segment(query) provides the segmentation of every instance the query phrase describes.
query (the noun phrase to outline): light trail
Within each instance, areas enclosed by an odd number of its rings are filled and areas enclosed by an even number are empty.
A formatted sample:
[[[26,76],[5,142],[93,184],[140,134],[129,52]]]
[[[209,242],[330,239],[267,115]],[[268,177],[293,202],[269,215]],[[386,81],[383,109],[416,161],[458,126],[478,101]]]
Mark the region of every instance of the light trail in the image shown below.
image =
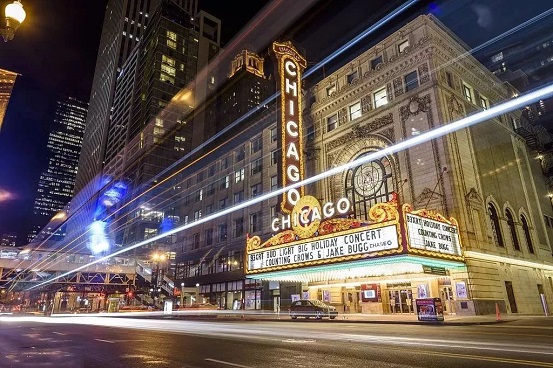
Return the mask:
[[[553,354],[551,342],[543,341],[539,344],[535,343],[522,343],[516,340],[510,341],[498,341],[488,340],[488,336],[475,340],[472,334],[463,337],[459,336],[434,338],[425,337],[422,339],[417,333],[414,337],[400,336],[387,330],[380,330],[376,333],[369,331],[364,332],[352,331],[340,331],[341,325],[334,323],[332,329],[328,328],[328,324],[306,324],[285,321],[273,322],[269,325],[255,321],[245,321],[241,323],[223,321],[213,322],[204,321],[148,319],[104,316],[30,317],[11,317],[0,317],[1,322],[18,324],[24,322],[28,322],[48,324],[69,324],[130,329],[135,330],[174,333],[197,336],[211,337],[221,339],[263,340],[274,343],[287,342],[291,336],[313,336],[313,331],[322,332],[311,338],[316,342],[325,341],[342,342],[346,341],[374,346],[381,348],[392,347],[403,348],[407,347],[414,348],[411,352],[420,352],[420,348],[427,348],[429,353],[438,354],[446,353],[468,358],[476,356],[472,352],[487,351],[497,353],[504,356],[506,352],[517,354],[530,354],[541,357],[549,362]],[[465,351],[468,355],[439,351],[438,348]],[[427,326],[420,324],[415,327],[434,329],[436,326]],[[488,356],[482,358],[491,359],[502,359],[499,357]],[[553,367],[553,363],[548,363],[547,367]],[[280,326],[276,327],[277,322]]]
[[[410,0],[394,10],[348,42],[323,60],[315,65],[302,75],[302,80],[321,68],[327,63],[334,59],[369,35],[373,33],[418,2],[420,0]],[[267,106],[279,96],[280,96],[280,91],[272,95],[262,102],[255,108],[249,111],[231,124],[207,140],[177,161],[163,170],[150,180],[150,182],[158,178],[184,161],[188,159],[216,140],[251,116]],[[110,217],[127,207],[141,197],[170,179],[190,166],[190,164],[174,173],[162,180],[154,186],[148,189],[122,206],[109,216]],[[36,268],[44,268],[44,262],[48,262],[48,260],[43,260],[26,268],[23,272]],[[263,12],[262,19],[265,19],[282,2],[280,1],[273,6]],[[241,40],[253,31],[251,27],[239,36]],[[73,240],[73,242],[85,236],[90,230],[87,228],[83,233]],[[73,247],[67,250],[66,253],[71,251],[84,244],[85,238],[84,242],[73,245]],[[58,250],[56,253],[60,253],[69,247],[73,243],[69,243]],[[219,63],[220,57],[215,61]],[[233,47],[237,42],[232,42]],[[258,25],[260,21],[253,24]]]
[[[26,290],[31,290],[88,267],[94,264],[102,262],[110,258],[159,240],[165,237],[213,220],[231,213],[274,197],[284,193],[290,189],[307,185],[328,177],[383,157],[449,134],[496,117],[553,95],[553,83],[546,86],[503,103],[448,124],[440,126],[375,152],[368,154],[350,162],[336,167],[293,184],[259,196],[200,219],[155,236],[101,258],[70,271],[61,274],[44,282],[34,285]]]
[[[310,75],[359,42],[367,36],[373,33],[385,24],[418,2],[420,0],[411,0],[396,9],[328,56],[322,61],[318,63],[303,75],[303,79]],[[155,180],[168,172],[183,161],[194,155],[218,138],[243,122],[275,100],[281,94],[277,92],[241,117],[180,159],[166,168],[150,180]],[[548,10],[514,28],[495,37],[449,61],[442,65],[438,66],[436,70],[439,70],[461,58],[474,53],[541,20],[553,14],[553,9]],[[191,163],[185,166],[129,201],[108,217],[112,216],[130,205],[144,195],[158,187],[178,174],[216,150],[216,148],[214,148]],[[139,247],[150,242],[145,243],[138,243],[102,258],[86,265],[83,268]],[[30,269],[47,267],[43,262],[54,262],[56,261],[42,260],[26,268],[24,272]],[[303,185],[296,184],[296,185],[279,189],[278,194],[270,195],[276,192],[272,192],[265,194],[270,196],[260,200],[268,199],[292,188]],[[120,229],[133,220],[131,219],[120,225],[114,232]],[[231,212],[222,211],[212,215],[223,216]],[[319,175],[308,179],[310,183],[319,180]],[[236,210],[244,208],[243,206],[235,206],[228,208],[228,210]],[[189,223],[191,227],[207,221],[204,217],[204,221]],[[169,188],[153,197],[158,198],[171,189]],[[174,232],[159,234],[161,238],[173,234]],[[80,243],[74,245],[68,252],[84,244]],[[85,233],[76,238],[74,242],[83,237],[89,230],[87,229]],[[358,165],[353,161],[351,166],[344,169],[348,169]],[[383,157],[382,155],[375,156],[369,155],[375,159]],[[335,168],[333,174],[340,172],[339,168]],[[79,268],[69,272],[68,274],[83,269]],[[68,247],[71,243],[60,249],[60,252]],[[222,146],[228,142],[220,144],[217,148]],[[44,281],[47,283],[55,279]],[[166,201],[170,201],[169,197]],[[251,204],[259,202],[256,201]]]

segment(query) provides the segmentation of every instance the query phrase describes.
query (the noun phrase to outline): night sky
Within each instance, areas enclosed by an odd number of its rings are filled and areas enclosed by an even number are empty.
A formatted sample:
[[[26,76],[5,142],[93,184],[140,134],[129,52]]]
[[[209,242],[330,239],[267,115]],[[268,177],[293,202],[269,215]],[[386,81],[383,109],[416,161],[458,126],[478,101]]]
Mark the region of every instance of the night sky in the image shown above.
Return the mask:
[[[94,71],[105,7],[107,0],[22,0],[27,18],[11,42],[0,44],[0,67],[19,73],[0,134],[0,190],[11,192],[14,198],[7,201],[0,201],[0,235],[5,232],[19,232],[21,239],[26,235],[40,173],[46,164],[45,149],[56,100],[63,96],[71,96],[88,102]],[[475,46],[548,9],[551,5],[548,0],[521,2],[517,0],[491,0],[478,2],[466,0],[422,1],[397,23],[367,41],[373,43],[405,22],[421,13],[433,13],[471,47]],[[296,26],[286,34],[308,51],[307,59],[315,63],[365,28],[372,17],[379,17],[402,1],[370,0],[355,0],[349,1],[323,0],[310,14],[299,19]],[[222,19],[222,42],[227,43],[268,1],[249,0],[244,1],[200,0],[199,8]],[[9,1],[0,0],[1,12]]]

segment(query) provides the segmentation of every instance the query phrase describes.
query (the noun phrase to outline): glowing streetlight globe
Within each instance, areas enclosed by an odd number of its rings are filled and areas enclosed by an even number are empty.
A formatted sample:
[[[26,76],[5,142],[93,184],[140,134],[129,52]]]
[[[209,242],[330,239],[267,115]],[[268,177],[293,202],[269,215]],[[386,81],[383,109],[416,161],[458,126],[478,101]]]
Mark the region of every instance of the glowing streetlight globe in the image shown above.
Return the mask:
[[[13,4],[8,4],[5,9],[5,15],[8,20],[13,20],[19,23],[20,24],[25,20],[26,14],[25,10],[23,9],[23,5],[17,0],[12,3]]]

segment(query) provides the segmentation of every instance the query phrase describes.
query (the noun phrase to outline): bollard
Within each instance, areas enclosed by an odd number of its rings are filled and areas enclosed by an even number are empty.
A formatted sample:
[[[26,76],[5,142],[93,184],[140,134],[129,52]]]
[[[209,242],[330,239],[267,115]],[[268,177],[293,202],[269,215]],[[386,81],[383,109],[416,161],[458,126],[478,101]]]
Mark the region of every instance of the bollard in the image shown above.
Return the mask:
[[[500,311],[498,303],[495,304],[496,310],[496,321],[501,321],[501,318]]]

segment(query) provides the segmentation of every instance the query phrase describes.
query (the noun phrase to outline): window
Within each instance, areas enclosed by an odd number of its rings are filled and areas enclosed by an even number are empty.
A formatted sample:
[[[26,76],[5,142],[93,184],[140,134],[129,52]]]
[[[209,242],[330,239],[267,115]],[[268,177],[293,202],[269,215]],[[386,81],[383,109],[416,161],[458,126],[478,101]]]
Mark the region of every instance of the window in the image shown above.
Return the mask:
[[[349,106],[350,121],[355,119],[361,116],[361,104],[362,103],[358,102],[356,104]]]
[[[277,129],[278,128],[274,127],[270,129],[270,132],[271,142],[276,142],[277,140]]]
[[[195,221],[200,219],[202,215],[201,210],[197,210],[195,211],[194,212],[194,219]]]
[[[417,71],[413,71],[413,72],[407,74],[404,78],[405,84],[405,88],[406,92],[408,92],[418,87],[418,80]]]
[[[262,137],[261,136],[255,137],[251,143],[251,152],[252,154],[258,152],[262,149]]]
[[[200,244],[200,235],[199,233],[195,233],[194,235],[193,233],[193,249],[198,249]]]
[[[195,202],[198,202],[203,200],[203,189],[198,190],[195,194]]]
[[[315,139],[315,131],[314,126],[310,125],[312,126],[307,127],[307,142],[313,142]]]
[[[208,168],[208,175],[210,178],[214,176],[215,174],[215,165],[216,164],[212,165]]]
[[[453,83],[453,78],[451,73],[450,72],[446,72],[446,79],[447,83],[450,88],[454,88]]]
[[[204,173],[205,172],[201,171],[197,174],[197,183],[199,183],[204,180]]]
[[[212,213],[213,213],[213,204],[210,204],[206,205],[205,209],[206,215],[208,215]]]
[[[332,85],[328,87],[327,86],[326,92],[327,96],[332,96],[335,92],[336,94],[337,89],[335,84]]]
[[[172,49],[176,49],[176,45],[177,37],[176,33],[171,31],[167,31],[166,35],[167,37],[167,46],[171,48]]]
[[[251,187],[251,197],[255,197],[261,194],[262,192],[262,187],[261,183],[259,183],[252,186]]]
[[[358,72],[356,71],[348,75],[347,76],[347,83],[350,84],[355,80],[358,79]]]
[[[245,176],[244,168],[240,169],[235,172],[235,183],[238,183],[244,180]]]
[[[254,213],[250,215],[250,221],[249,232],[252,233],[257,232],[261,230],[261,214],[259,213]]]
[[[488,206],[488,214],[491,222],[493,235],[496,245],[500,247],[504,247],[504,244],[500,226],[499,217],[497,211],[495,207],[491,202]]]
[[[229,166],[229,158],[228,156],[224,158],[221,161],[221,170],[227,169]]]
[[[375,204],[389,201],[392,198],[394,185],[392,175],[392,163],[386,156],[378,160],[375,160],[357,167],[348,170],[346,174],[345,188],[346,194],[350,201],[356,218],[368,219],[369,209]],[[357,157],[359,158],[372,153],[368,151]]]
[[[405,41],[400,42],[398,46],[398,49],[399,53],[400,53],[404,52],[407,47],[409,47],[409,41],[407,40],[403,40]]]
[[[251,167],[251,175],[254,175],[261,172],[262,170],[262,158],[261,158],[252,162]]]
[[[243,228],[244,230],[243,222],[243,218],[239,218],[235,220],[234,221],[233,237],[239,237],[243,235]]]
[[[213,229],[208,229],[206,230],[205,231],[205,242],[206,246],[209,246],[213,244]]]
[[[516,232],[516,226],[511,211],[507,208],[505,212],[507,223],[509,227],[512,243],[513,241],[513,246],[515,250],[520,251],[520,246],[518,238]]]
[[[209,184],[206,188],[206,194],[207,196],[212,195],[215,193],[215,183],[213,183]]]
[[[220,209],[224,209],[224,208],[228,207],[228,198],[224,198],[219,201],[219,205]]]
[[[225,222],[224,224],[220,224],[218,227],[218,232],[219,242],[222,242],[227,240],[227,225]]]
[[[278,177],[275,175],[270,178],[271,187],[271,191],[274,190],[276,190],[278,187]]]
[[[480,106],[485,110],[489,108],[489,102],[486,97],[480,96]]]
[[[383,62],[382,56],[378,56],[370,62],[371,68],[373,70],[377,68],[377,66]]]
[[[234,194],[234,203],[236,204],[242,202],[244,199],[244,191],[240,191]]]
[[[520,218],[522,225],[523,230],[525,237],[526,242],[529,252],[529,253],[534,254],[534,249],[531,236],[530,231],[527,220],[526,220],[525,216],[521,215]]]
[[[277,212],[276,210],[276,206],[271,206],[270,209],[270,213],[271,219],[276,217]]]
[[[473,93],[472,88],[467,85],[463,83],[463,92],[464,96],[469,102],[473,102]]]
[[[383,87],[375,92],[374,95],[374,102],[375,108],[377,108],[384,105],[388,103],[386,87]]]
[[[327,118],[327,132],[329,132],[337,128],[337,114],[335,114]]]
[[[219,187],[221,190],[229,188],[230,184],[230,176],[228,175],[224,177],[220,180],[220,184]]]
[[[275,150],[271,152],[271,165],[276,165],[278,162],[279,151],[277,150]]]
[[[243,145],[235,151],[236,158],[236,162],[238,162],[244,159],[245,157],[245,146]]]

